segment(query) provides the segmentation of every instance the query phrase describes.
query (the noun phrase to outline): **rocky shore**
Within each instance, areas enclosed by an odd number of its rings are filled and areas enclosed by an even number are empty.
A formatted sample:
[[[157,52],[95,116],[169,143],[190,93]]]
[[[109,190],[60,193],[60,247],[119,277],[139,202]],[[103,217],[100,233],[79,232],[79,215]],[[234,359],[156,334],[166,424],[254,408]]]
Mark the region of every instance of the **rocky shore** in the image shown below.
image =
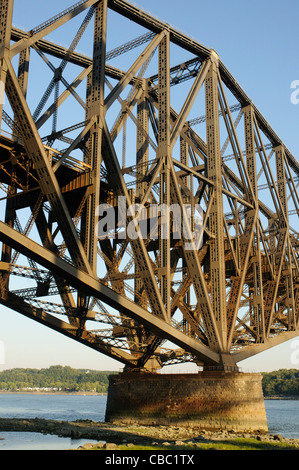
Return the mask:
[[[203,444],[212,443],[217,449],[217,443],[224,442],[229,442],[236,439],[258,441],[274,447],[279,443],[281,449],[286,449],[293,445],[294,450],[299,450],[299,439],[288,439],[278,435],[273,435],[262,433],[251,434],[243,433],[236,434],[229,431],[224,430],[216,432],[201,430],[195,427],[159,426],[142,426],[138,424],[124,425],[90,421],[91,420],[77,420],[73,422],[48,420],[36,418],[32,419],[0,418],[0,439],[1,437],[1,431],[33,432],[37,432],[45,434],[53,434],[62,437],[70,437],[74,439],[89,439],[98,441],[98,445],[88,444],[78,449],[83,450],[87,450],[95,448],[112,449],[119,449],[125,447],[129,448],[135,446],[158,446],[166,449],[169,446],[186,446],[199,449],[203,447]]]

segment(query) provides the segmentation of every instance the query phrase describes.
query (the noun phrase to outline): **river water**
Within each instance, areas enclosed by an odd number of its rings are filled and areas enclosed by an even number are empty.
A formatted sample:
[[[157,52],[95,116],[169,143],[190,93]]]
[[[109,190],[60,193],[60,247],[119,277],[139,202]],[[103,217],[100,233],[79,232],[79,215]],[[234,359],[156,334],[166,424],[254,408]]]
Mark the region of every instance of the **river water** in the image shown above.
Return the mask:
[[[16,393],[17,394],[0,394],[0,418],[36,418],[70,421],[78,419],[84,420],[89,419],[95,421],[103,422],[105,418],[106,400],[106,396],[80,395],[36,395]],[[44,435],[39,433],[17,432],[0,432],[0,450],[52,450],[75,449],[87,442],[94,442],[90,439],[80,439],[62,438],[52,435]],[[299,400],[265,400],[265,405],[268,423],[269,434],[279,434],[286,438],[299,439]]]

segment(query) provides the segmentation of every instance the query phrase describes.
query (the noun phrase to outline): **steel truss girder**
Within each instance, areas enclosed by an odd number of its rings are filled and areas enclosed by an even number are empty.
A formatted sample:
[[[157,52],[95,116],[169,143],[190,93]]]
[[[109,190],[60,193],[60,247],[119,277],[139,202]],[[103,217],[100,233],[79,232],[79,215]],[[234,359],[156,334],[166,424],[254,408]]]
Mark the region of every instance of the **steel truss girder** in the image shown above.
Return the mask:
[[[70,215],[61,194],[61,190],[47,156],[28,107],[11,64],[7,63],[7,76],[6,91],[17,120],[18,125],[22,132],[23,140],[27,155],[32,162],[39,176],[41,188],[44,194],[50,202],[57,219],[59,221],[61,229],[68,244],[68,247],[75,263],[83,269],[90,272],[90,269],[84,252],[74,228]]]
[[[214,53],[123,0],[90,1],[76,4],[29,33],[12,29],[12,39],[17,41],[10,47],[10,28],[12,9],[3,12],[1,80],[6,83],[6,92],[15,115],[10,125],[23,143],[31,177],[36,180],[49,207],[47,213],[45,204],[35,208],[16,172],[10,169],[24,170],[24,163],[17,155],[13,145],[7,148],[11,156],[0,164],[0,171],[24,192],[13,194],[15,186],[8,187],[6,225],[1,222],[2,257],[0,282],[2,301],[34,318],[33,305],[17,298],[17,293],[6,291],[14,261],[10,254],[13,247],[28,256],[30,267],[38,262],[49,269],[48,281],[55,281],[66,312],[79,311],[78,316],[69,315],[69,323],[60,323],[45,311],[42,315],[44,324],[84,341],[131,367],[144,367],[150,358],[167,362],[172,356],[161,352],[161,343],[167,338],[191,354],[176,351],[176,358],[190,357],[207,364],[230,365],[268,347],[274,334],[279,342],[299,331],[298,234],[290,235],[288,202],[291,197],[298,214],[299,199],[292,171],[298,176],[298,163]],[[110,202],[118,196],[124,196],[127,210],[135,200],[144,205],[156,202],[168,205],[175,202],[186,216],[184,205],[190,203],[192,213],[196,203],[204,203],[206,208],[203,220],[204,246],[185,250],[185,240],[173,241],[171,229],[167,239],[161,237],[162,223],[158,221],[158,242],[152,241],[148,231],[146,241],[139,234],[135,214],[128,211],[125,215],[127,223],[133,223],[138,235],[135,240],[98,241],[94,234],[98,218],[96,208],[101,201]],[[29,53],[30,47],[79,66],[83,69],[35,124],[26,102]],[[38,132],[51,116],[56,116],[60,107],[86,77],[88,85],[87,103],[76,95],[86,112],[81,131],[75,139],[63,138],[70,146],[63,152],[54,156],[53,149],[46,148]],[[153,31],[113,51],[114,55],[150,42],[126,72],[107,65],[106,40],[107,7]],[[46,41],[42,37],[89,7],[95,9],[94,54],[92,59]],[[90,317],[91,298],[97,296],[118,310],[121,326],[114,339],[100,331],[96,337],[84,325]],[[128,116],[136,125],[136,167],[121,166],[114,144],[121,131],[124,143]],[[34,244],[26,232],[29,248],[23,248],[20,226],[17,232],[9,231],[14,223],[17,228],[17,207],[26,207],[26,200],[44,247]],[[178,113],[170,106],[170,86],[180,82],[180,78],[171,82],[170,75],[185,68],[191,68],[181,81],[195,73],[193,85]],[[207,134],[206,140],[192,129],[187,119],[203,86],[205,86],[205,123]],[[174,43],[197,57],[172,69],[169,64],[170,48]],[[262,171],[274,208],[270,209],[259,197],[257,181]],[[159,51],[159,72],[148,79],[142,77],[157,47]],[[106,117],[118,100],[122,107],[114,127],[109,132]],[[97,259],[99,255],[104,259],[107,271],[101,283],[97,278]],[[236,127],[243,116],[245,129],[245,149],[243,153]],[[275,182],[265,149],[275,152],[277,177]],[[227,139],[221,149],[219,135],[220,117],[227,132]],[[225,151],[230,144],[236,171],[227,165]],[[18,51],[20,55],[18,79],[10,61]],[[82,162],[72,160],[71,153],[81,147],[84,155]],[[184,227],[189,241],[195,219],[187,223],[184,217]],[[82,193],[74,211],[68,197],[77,196],[80,189]],[[63,185],[59,180],[71,166],[72,176]],[[230,108],[226,95],[228,91],[239,101]],[[62,246],[57,248],[53,242],[59,232],[64,240]],[[57,138],[67,130],[56,132],[56,123],[48,140]],[[75,306],[70,287],[78,289],[79,301]],[[133,88],[125,101],[120,95],[130,84]],[[67,249],[73,264],[66,264],[61,258]],[[127,182],[127,175],[133,175],[135,195]],[[180,161],[175,158],[175,146],[180,139]],[[127,289],[133,292],[135,304],[124,296]],[[120,264],[126,255],[131,258],[122,272]],[[233,122],[231,112],[241,108],[237,121]],[[228,218],[222,207],[229,204],[232,216]],[[149,162],[149,146],[156,154],[155,160]],[[240,309],[248,305],[248,313],[240,317]],[[117,79],[117,85],[111,86],[106,77]],[[263,166],[257,175],[256,159]],[[262,133],[271,143],[263,144]],[[123,354],[124,343],[131,354]],[[137,120],[132,113],[137,104]],[[52,232],[53,221],[59,224]],[[263,216],[270,225],[265,228]],[[111,90],[105,94],[105,84]],[[194,293],[195,305],[190,301]],[[174,318],[180,313],[180,322]],[[128,282],[133,279],[134,289]]]
[[[165,23],[132,5],[128,2],[124,0],[110,0],[108,4],[110,8],[146,28],[157,33],[165,30],[169,31],[171,41],[175,44],[183,48],[203,60],[210,57],[211,50],[207,48]],[[274,146],[281,144],[283,145],[290,164],[299,175],[299,163],[291,153],[281,141],[264,117],[252,102],[222,62],[219,59],[219,70],[223,81],[232,92],[239,102],[244,106],[252,104],[258,123],[262,130]]]
[[[130,317],[135,318],[158,335],[167,338],[187,350],[200,356],[203,360],[216,365],[219,361],[219,355],[196,341],[180,332],[163,320],[150,313],[106,286],[102,282],[90,275],[69,264],[57,256],[52,252],[44,248],[32,241],[28,244],[28,239],[18,232],[12,229],[2,222],[0,222],[0,238],[3,242],[7,243],[23,254],[31,258],[63,279],[67,277],[70,283],[83,292],[101,300],[119,310]]]
[[[6,307],[14,310],[29,318],[30,318],[68,337],[77,341],[122,363],[131,367],[138,364],[137,363],[136,359],[129,354],[112,345],[107,344],[107,342],[103,341],[95,335],[90,332],[86,332],[78,336],[76,327],[59,319],[56,317],[45,312],[41,309],[35,307],[21,298],[11,293],[9,293],[6,299],[1,298],[0,303]]]

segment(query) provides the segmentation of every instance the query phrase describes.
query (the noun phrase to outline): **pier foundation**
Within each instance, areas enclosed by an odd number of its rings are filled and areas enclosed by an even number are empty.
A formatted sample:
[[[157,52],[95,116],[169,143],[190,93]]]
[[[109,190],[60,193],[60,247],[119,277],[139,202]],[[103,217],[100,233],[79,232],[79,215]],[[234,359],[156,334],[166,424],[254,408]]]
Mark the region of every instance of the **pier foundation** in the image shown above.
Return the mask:
[[[144,425],[159,425],[192,426],[207,430],[217,430],[224,429],[234,432],[268,432],[268,428],[261,382],[263,376],[255,373],[251,374],[225,371],[219,372],[204,371],[196,374],[157,374],[133,372],[110,376],[108,394],[106,414],[106,422],[131,424],[136,423]]]

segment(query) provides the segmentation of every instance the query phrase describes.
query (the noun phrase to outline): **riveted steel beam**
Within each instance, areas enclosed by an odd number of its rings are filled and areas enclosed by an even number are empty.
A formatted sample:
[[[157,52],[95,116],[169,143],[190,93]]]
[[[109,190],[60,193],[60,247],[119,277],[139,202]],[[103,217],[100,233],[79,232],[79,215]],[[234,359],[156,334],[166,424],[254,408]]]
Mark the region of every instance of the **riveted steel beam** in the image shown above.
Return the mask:
[[[2,222],[0,222],[0,240],[6,242],[23,254],[30,257],[40,264],[58,275],[62,278],[67,277],[70,283],[80,290],[99,299],[130,317],[137,320],[158,336],[164,337],[202,358],[205,362],[216,365],[219,360],[219,355],[203,345],[198,341],[194,340],[178,330],[162,319],[147,311],[103,284],[102,282],[87,273],[76,268],[65,261],[58,257],[52,252],[32,241]]]
[[[81,13],[86,9],[92,6],[98,2],[98,0],[88,0],[79,2],[68,9],[62,12],[46,22],[32,30],[32,34],[27,38],[22,39],[17,42],[12,46],[10,50],[10,54],[11,58],[15,55],[19,53],[23,50],[33,45],[39,40],[64,24]]]
[[[214,52],[123,0],[80,1],[27,33],[11,27],[11,10],[5,9],[10,4],[5,0],[0,7],[3,21],[0,26],[1,44],[1,75],[14,116],[10,117],[4,107],[4,119],[15,135],[0,138],[0,192],[7,211],[2,220],[2,263],[0,267],[0,293],[3,302],[8,301],[34,319],[34,308],[41,308],[42,314],[61,313],[68,316],[70,324],[62,325],[61,331],[83,340],[131,367],[145,367],[154,362],[158,368],[166,359],[163,344],[167,339],[185,349],[179,353],[180,360],[188,357],[201,364],[228,366],[234,364],[236,350],[261,351],[272,335],[282,338],[282,330],[297,331],[299,323],[298,261],[298,232],[289,225],[299,206],[297,190],[298,164]],[[32,118],[27,102],[28,82],[28,69],[31,47],[54,73]],[[107,53],[106,42],[110,37],[108,29],[115,16],[106,14],[110,8],[120,14],[119,19],[125,23],[127,18],[146,29],[145,34]],[[43,37],[90,7],[69,49],[47,41]],[[21,252],[27,256],[34,288],[9,291],[16,269],[11,269]],[[116,309],[117,325],[108,311],[101,318],[105,324],[111,322],[112,328],[88,331],[91,310],[101,304],[100,299],[106,301],[110,309]],[[68,105],[66,99],[71,95],[77,99],[86,117],[67,115],[74,123],[57,131],[57,120]],[[93,14],[94,18],[93,54],[91,58],[74,51]],[[134,48],[131,61],[123,71],[107,65],[108,60]],[[173,106],[179,90],[171,85],[193,78],[193,83],[177,111]],[[52,309],[36,297],[55,294],[61,295],[63,305]],[[205,108],[196,133],[187,120],[197,106]],[[68,84],[61,73],[67,63],[83,67]],[[189,60],[170,68],[170,53],[179,49]],[[43,246],[35,245],[28,235],[34,224]],[[109,207],[115,216],[106,219],[96,213],[99,207]],[[25,208],[31,211],[25,230],[18,211]],[[36,120],[53,90],[54,102],[41,117]],[[19,73],[14,72],[11,58],[19,51]],[[69,146],[61,152],[51,148],[58,139]],[[107,238],[94,230],[107,220]],[[47,55],[61,58],[60,67],[56,68]],[[86,80],[87,97],[80,97],[80,86]],[[48,326],[60,329],[57,322],[43,316]],[[154,231],[151,222],[153,205],[157,206]],[[271,155],[276,156],[276,173],[269,162]],[[37,265],[40,261],[49,270],[40,274]],[[58,82],[65,84],[66,90],[59,97]],[[52,133],[48,131],[48,118],[53,116]],[[267,190],[269,200],[261,196],[261,190]],[[202,247],[195,237],[201,231]],[[62,258],[70,257],[69,263],[61,265]],[[241,110],[234,122],[231,113]],[[144,76],[150,63],[151,77]],[[21,296],[22,305],[10,294]],[[244,130],[237,127],[243,117]],[[177,238],[178,226],[182,229],[181,237]],[[141,52],[134,49],[147,43]],[[40,136],[40,129],[46,129],[44,137]],[[130,352],[127,356],[122,356],[123,349]],[[230,145],[232,155],[225,155]]]
[[[5,300],[0,297],[0,303],[6,307],[16,311],[25,316],[43,325],[56,331],[65,336],[108,356],[130,367],[135,367],[137,364],[137,360],[133,356],[118,348],[108,344],[97,336],[89,332],[85,332],[82,336],[77,336],[77,328],[40,309],[33,306],[16,295],[10,292],[8,296]]]
[[[208,71],[205,84],[206,88],[206,106],[207,148],[207,177],[213,181],[215,190],[215,195],[210,213],[210,230],[215,237],[211,242],[211,259],[210,263],[211,275],[211,301],[219,335],[221,338],[221,348],[227,350],[227,328],[226,305],[225,274],[224,251],[223,201],[222,198],[222,174],[220,148],[220,141],[218,93],[218,76],[217,72],[218,66],[218,58],[215,54],[211,54],[211,65]]]
[[[7,67],[8,72],[6,89],[8,97],[15,114],[16,121],[22,132],[23,142],[28,156],[34,165],[39,177],[39,181],[41,189],[49,201],[60,225],[61,230],[75,264],[88,272],[91,270],[81,243],[75,230],[59,186],[35,125],[14,71],[11,64],[8,62]]]

